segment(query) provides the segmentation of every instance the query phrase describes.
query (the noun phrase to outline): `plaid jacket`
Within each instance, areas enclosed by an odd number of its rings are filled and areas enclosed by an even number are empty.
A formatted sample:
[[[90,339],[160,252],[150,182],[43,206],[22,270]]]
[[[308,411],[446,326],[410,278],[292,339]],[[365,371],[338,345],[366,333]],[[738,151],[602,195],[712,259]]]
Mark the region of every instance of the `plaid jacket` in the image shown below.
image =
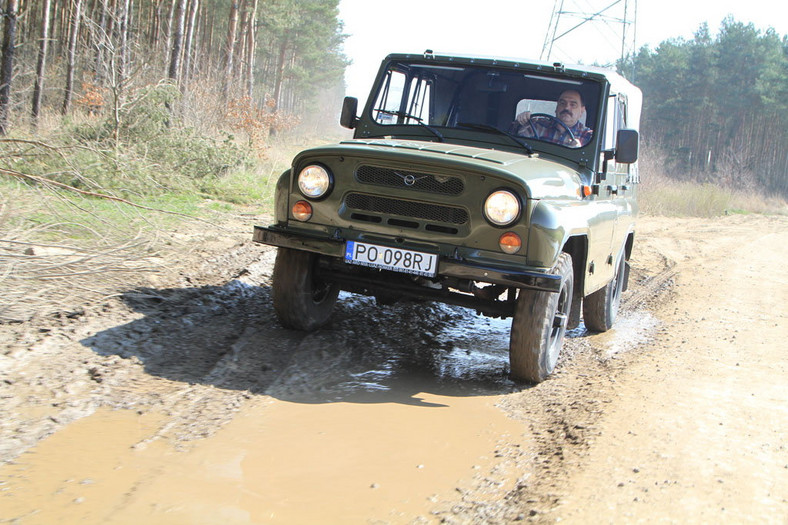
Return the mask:
[[[577,147],[572,141],[564,126],[551,120],[537,118],[532,121],[533,126],[536,130],[537,134],[535,138],[542,140],[566,146]],[[585,126],[579,121],[575,125],[570,127],[570,129],[575,138],[580,141],[580,146],[585,146],[591,139],[593,135],[593,130]],[[521,125],[515,122],[514,131],[516,135],[528,138],[534,138],[534,135],[530,124]]]

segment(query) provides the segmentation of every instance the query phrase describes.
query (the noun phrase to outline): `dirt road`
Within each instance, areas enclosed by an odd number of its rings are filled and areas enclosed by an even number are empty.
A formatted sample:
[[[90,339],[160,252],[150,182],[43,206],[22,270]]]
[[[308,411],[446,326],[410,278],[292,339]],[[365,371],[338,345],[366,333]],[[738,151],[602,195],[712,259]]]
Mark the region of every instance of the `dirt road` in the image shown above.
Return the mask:
[[[250,218],[236,219],[229,234],[206,231],[192,235],[194,250],[171,260],[171,270],[129,279],[129,287],[99,306],[64,308],[23,322],[0,324],[0,523],[434,523],[587,522],[788,523],[788,354],[788,279],[783,268],[788,256],[788,218],[732,215],[718,220],[642,218],[639,224],[631,285],[615,330],[592,336],[581,328],[570,334],[554,377],[535,387],[522,387],[507,379],[508,322],[481,318],[461,308],[404,304],[378,308],[371,299],[342,294],[332,325],[311,335],[282,330],[274,320],[269,287],[274,251],[248,242]]]

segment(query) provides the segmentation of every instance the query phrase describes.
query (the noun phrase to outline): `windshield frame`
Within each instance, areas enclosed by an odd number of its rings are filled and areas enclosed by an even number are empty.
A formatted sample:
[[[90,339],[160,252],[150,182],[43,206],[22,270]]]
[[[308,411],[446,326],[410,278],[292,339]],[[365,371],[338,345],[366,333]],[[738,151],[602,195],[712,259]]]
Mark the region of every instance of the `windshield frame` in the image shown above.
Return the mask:
[[[355,138],[391,138],[395,139],[441,141],[465,145],[509,150],[525,154],[529,153],[529,147],[536,151],[588,165],[597,163],[594,152],[598,150],[599,139],[604,133],[605,104],[608,88],[604,73],[575,69],[565,69],[564,66],[480,58],[448,57],[395,54],[385,58],[356,127]],[[518,79],[519,87],[529,83],[540,86],[538,92],[545,101],[549,95],[557,100],[559,92],[574,86],[583,93],[583,102],[587,109],[586,125],[595,131],[588,143],[580,147],[570,147],[532,138],[507,136],[507,131],[502,124],[507,117],[503,110],[494,131],[482,129],[488,122],[463,122],[480,126],[459,126],[463,121],[446,114],[461,106],[456,98],[473,92],[468,88],[464,91],[458,86],[452,100],[447,102],[445,95],[439,102],[430,101],[431,107],[421,109],[421,113],[413,115],[408,104],[407,86],[398,93],[392,93],[391,70],[403,75],[405,85],[417,78],[427,78],[430,72],[450,77],[446,72],[457,72],[456,78],[443,78],[444,83],[470,78],[471,73],[489,80],[489,98],[500,96],[506,98],[509,104],[519,95],[515,86],[508,92],[512,79]],[[382,122],[377,117],[376,110],[385,107],[380,105],[381,94],[388,90],[389,103],[384,112],[394,115],[388,122]],[[443,92],[436,88],[438,80],[433,80],[430,96],[438,99]],[[437,116],[443,110],[443,116]]]

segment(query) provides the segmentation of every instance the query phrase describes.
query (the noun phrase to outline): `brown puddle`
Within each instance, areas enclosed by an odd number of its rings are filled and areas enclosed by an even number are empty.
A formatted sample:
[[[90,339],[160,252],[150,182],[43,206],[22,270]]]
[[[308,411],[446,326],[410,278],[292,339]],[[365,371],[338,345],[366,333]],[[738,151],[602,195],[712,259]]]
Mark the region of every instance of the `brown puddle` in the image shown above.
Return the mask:
[[[522,427],[494,406],[500,396],[447,397],[422,393],[415,396],[422,404],[376,403],[346,403],[308,404],[269,400],[252,402],[219,432],[180,452],[161,440],[134,447],[155,433],[165,419],[160,415],[139,415],[135,412],[102,410],[61,430],[0,470],[0,514],[5,519],[19,519],[19,523],[243,523],[327,523],[408,522],[419,516],[428,516],[436,501],[458,497],[454,489],[469,485],[475,474],[487,474],[495,464],[495,450],[500,444],[519,439]]]

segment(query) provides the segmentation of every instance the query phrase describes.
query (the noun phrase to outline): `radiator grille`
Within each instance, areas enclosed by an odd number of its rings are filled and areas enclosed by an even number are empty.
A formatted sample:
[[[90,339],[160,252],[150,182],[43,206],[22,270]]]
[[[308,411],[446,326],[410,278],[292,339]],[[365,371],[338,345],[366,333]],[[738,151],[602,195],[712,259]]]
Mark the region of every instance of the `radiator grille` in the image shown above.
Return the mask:
[[[457,177],[438,175],[370,166],[365,165],[358,168],[356,175],[357,179],[363,183],[392,187],[446,195],[459,195],[464,189],[463,180]]]
[[[435,204],[416,202],[392,198],[355,193],[351,193],[346,196],[346,204],[350,209],[362,211],[392,215],[442,223],[459,225],[467,223],[469,219],[467,211],[462,208]]]

